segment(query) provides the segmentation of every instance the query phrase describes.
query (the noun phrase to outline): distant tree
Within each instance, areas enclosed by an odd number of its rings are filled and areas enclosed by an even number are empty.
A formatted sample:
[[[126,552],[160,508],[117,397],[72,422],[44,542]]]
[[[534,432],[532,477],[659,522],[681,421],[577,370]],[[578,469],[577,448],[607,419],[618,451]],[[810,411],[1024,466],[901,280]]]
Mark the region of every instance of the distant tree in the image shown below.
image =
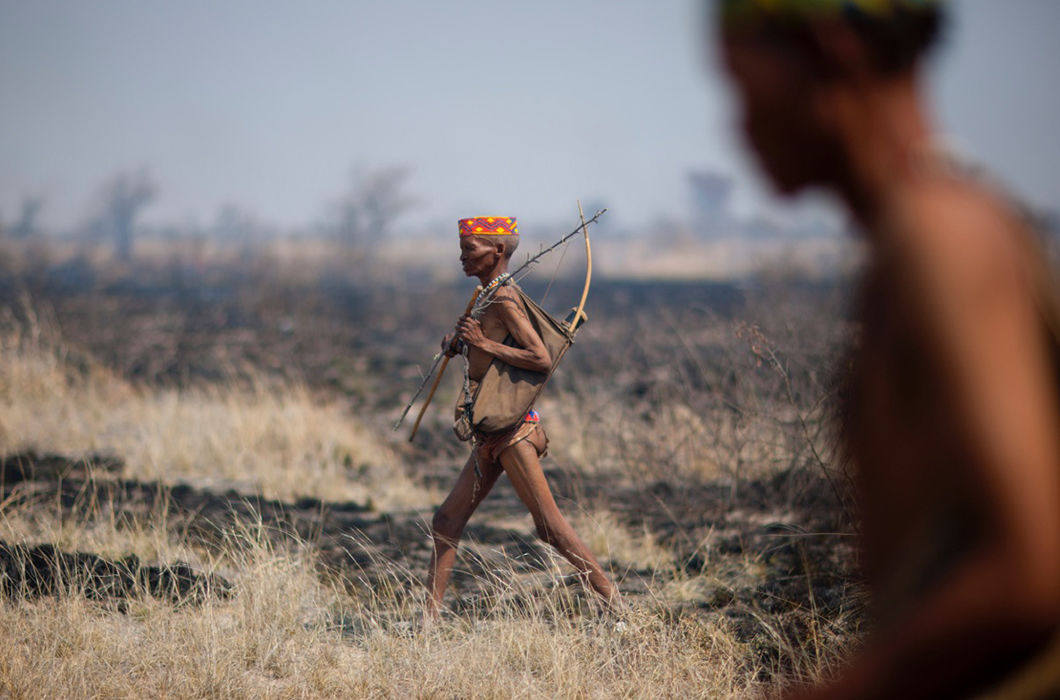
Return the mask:
[[[96,227],[103,235],[113,238],[117,257],[125,262],[131,259],[134,239],[136,219],[145,207],[153,201],[157,193],[157,185],[147,169],[143,167],[137,170],[120,172],[106,182],[101,190],[101,210],[97,218]]]
[[[277,235],[276,228],[259,220],[254,214],[234,204],[225,204],[216,210],[213,222],[208,228],[207,233],[212,237],[225,242],[258,243]]]
[[[387,235],[396,221],[413,209],[418,201],[406,191],[412,170],[403,166],[390,166],[371,170],[355,168],[351,177],[350,189],[337,200],[334,220],[329,227],[339,239],[355,247],[368,247]]]
[[[10,227],[10,233],[13,238],[28,238],[39,232],[39,216],[44,204],[44,198],[37,196],[28,196],[23,198],[20,204],[20,212],[17,220]]]

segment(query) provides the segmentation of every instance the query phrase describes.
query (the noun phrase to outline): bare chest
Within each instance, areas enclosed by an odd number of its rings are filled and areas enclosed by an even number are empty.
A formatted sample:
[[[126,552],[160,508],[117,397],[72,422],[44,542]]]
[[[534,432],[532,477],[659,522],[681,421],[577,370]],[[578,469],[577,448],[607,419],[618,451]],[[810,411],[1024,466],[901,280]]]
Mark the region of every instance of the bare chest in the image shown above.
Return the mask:
[[[479,320],[483,335],[489,340],[500,343],[505,341],[508,336],[508,330],[496,311],[488,307]],[[479,380],[485,375],[493,356],[478,348],[472,347],[468,352],[469,377],[473,380]]]

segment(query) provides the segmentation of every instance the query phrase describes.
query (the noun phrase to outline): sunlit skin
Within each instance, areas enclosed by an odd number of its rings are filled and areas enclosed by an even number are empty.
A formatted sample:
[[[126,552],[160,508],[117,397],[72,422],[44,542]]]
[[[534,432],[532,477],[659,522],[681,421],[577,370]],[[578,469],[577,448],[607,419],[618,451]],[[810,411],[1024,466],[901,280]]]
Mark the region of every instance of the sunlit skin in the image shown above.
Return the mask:
[[[518,496],[532,515],[538,536],[553,547],[578,570],[587,584],[609,605],[618,603],[617,591],[595,558],[560,512],[544,475],[538,454],[539,431],[529,438],[510,446],[493,459],[484,448],[478,451],[478,475],[473,454],[465,464],[452,490],[435,514],[431,525],[434,546],[427,584],[429,595],[427,621],[437,617],[455,560],[457,544],[468,521],[477,507],[488,494],[502,472],[507,474]],[[443,340],[443,350],[452,355],[450,344],[454,337],[468,345],[468,377],[475,382],[481,380],[493,359],[497,358],[511,366],[547,373],[551,368],[551,359],[513,291],[503,286],[496,291],[495,300],[477,320],[464,316],[459,319],[453,334]],[[461,237],[461,265],[466,276],[478,278],[483,287],[507,271],[506,244],[502,237],[469,237]],[[514,347],[502,343],[509,333],[518,346]]]
[[[834,72],[825,80],[802,55],[768,46],[748,28],[722,31],[722,58],[740,100],[746,138],[778,191],[790,195],[819,186],[839,196],[870,242],[870,264],[861,303],[861,338],[854,357],[844,438],[855,463],[866,574],[882,608],[880,624],[863,651],[835,683],[794,693],[799,698],[960,698],[995,675],[1015,670],[1060,631],[1060,420],[1056,392],[1058,383],[1039,306],[1041,295],[1034,277],[1043,266],[1019,219],[993,192],[969,180],[942,173],[930,157],[931,120],[921,95],[919,69],[885,77],[875,73],[858,38],[840,22],[821,21],[812,38]],[[888,595],[954,511],[973,527],[969,542],[922,586],[890,600]]]

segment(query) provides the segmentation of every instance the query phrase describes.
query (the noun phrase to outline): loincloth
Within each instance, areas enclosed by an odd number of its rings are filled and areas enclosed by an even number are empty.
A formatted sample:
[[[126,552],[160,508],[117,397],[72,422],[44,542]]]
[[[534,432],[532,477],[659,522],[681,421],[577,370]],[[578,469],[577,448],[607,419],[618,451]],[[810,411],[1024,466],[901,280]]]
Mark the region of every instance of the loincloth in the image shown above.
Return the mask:
[[[537,411],[531,410],[520,426],[513,432],[506,432],[499,435],[476,433],[475,438],[476,449],[480,451],[480,455],[491,461],[497,461],[502,453],[509,448],[525,440],[534,446],[539,458],[547,455],[548,438],[540,421]]]

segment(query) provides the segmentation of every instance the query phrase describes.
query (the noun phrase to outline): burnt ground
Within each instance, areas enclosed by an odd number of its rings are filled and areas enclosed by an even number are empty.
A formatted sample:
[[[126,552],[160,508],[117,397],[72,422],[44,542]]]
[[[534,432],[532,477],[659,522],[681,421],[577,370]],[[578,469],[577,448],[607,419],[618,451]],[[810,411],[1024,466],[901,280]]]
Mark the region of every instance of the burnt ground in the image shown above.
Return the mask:
[[[229,597],[232,585],[220,575],[200,573],[184,562],[174,562],[161,565],[148,565],[132,554],[114,561],[91,553],[63,551],[48,543],[32,546],[0,542],[0,592],[9,597],[34,598],[51,595],[60,596],[75,592],[93,600],[126,600],[144,594],[182,605],[199,602],[210,596]]]
[[[0,594],[10,597],[34,598],[51,595],[79,594],[93,600],[122,602],[140,595],[147,595],[182,605],[198,603],[209,597],[229,597],[232,585],[220,575],[198,572],[187,563],[178,561],[150,565],[131,554],[112,561],[93,553],[64,551],[51,544],[10,543],[0,540]],[[87,515],[86,503],[103,495],[95,486],[108,483],[107,476],[121,469],[121,462],[112,458],[92,458],[76,461],[53,455],[24,454],[0,458],[0,500],[8,506],[23,506],[31,499],[49,498],[50,504],[58,503],[65,512]]]

